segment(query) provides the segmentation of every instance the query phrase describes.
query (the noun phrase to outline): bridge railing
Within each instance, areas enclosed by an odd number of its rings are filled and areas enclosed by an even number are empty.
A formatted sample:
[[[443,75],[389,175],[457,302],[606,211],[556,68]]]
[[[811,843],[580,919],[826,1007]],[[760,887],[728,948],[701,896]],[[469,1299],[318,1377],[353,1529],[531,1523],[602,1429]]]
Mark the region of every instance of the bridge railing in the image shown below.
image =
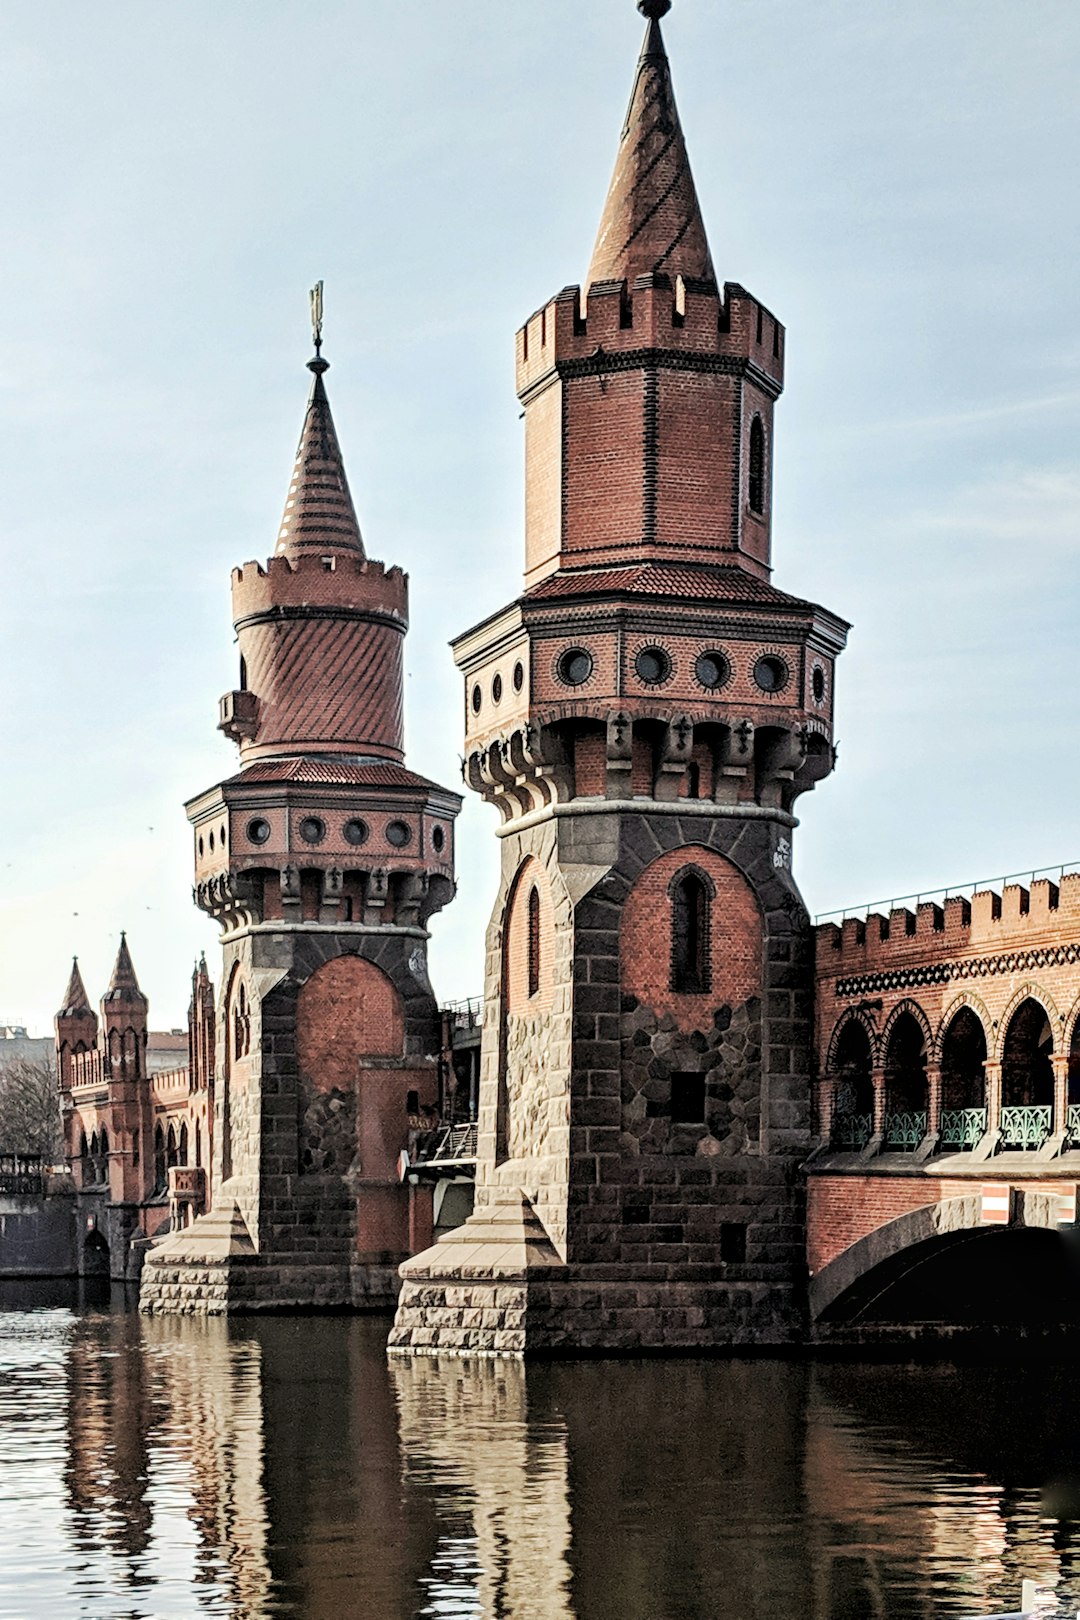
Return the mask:
[[[12,1154],[0,1154],[0,1193],[21,1196],[34,1196],[43,1192],[44,1184],[42,1159],[40,1155]]]

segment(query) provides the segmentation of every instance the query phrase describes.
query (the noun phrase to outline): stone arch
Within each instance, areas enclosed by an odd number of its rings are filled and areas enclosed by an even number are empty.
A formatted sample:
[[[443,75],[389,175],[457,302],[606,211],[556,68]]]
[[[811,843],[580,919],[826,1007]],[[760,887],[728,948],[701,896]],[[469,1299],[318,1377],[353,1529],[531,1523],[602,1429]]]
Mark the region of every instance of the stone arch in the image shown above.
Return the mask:
[[[914,1151],[925,1137],[929,1121],[929,1087],[927,1067],[931,1044],[930,1028],[922,1008],[914,1001],[906,999],[894,1009],[887,1022],[882,1037],[882,1062],[884,1069],[885,1100],[884,1115],[884,1150]]]
[[[1017,1002],[1014,998],[1007,1021],[1003,1020],[1000,1035],[1002,1104],[1000,1122],[1002,1146],[1008,1148],[1038,1149],[1052,1131],[1055,1082],[1053,1058],[1055,1051],[1055,1020],[1041,999],[1030,995]]]
[[[962,991],[950,1001],[939,1018],[931,1049],[933,1061],[940,1062],[945,1034],[958,1013],[966,1008],[972,1012],[982,1025],[989,1055],[993,1051],[995,1039],[995,1026],[985,1002],[972,991]]]
[[[838,1046],[846,1028],[852,1024],[858,1024],[866,1034],[873,1064],[879,1062],[879,1038],[870,1015],[862,1009],[849,1008],[842,1012],[835,1024],[828,1044],[826,1062],[827,1071],[831,1072],[836,1067]]]
[[[906,997],[891,1009],[881,1032],[878,1056],[880,1062],[884,1063],[887,1059],[888,1046],[896,1023],[905,1015],[911,1015],[921,1027],[928,1058],[933,1049],[933,1033],[929,1018],[920,1004],[912,998]]]
[[[940,1138],[943,1147],[973,1147],[986,1130],[986,1079],[985,1070],[990,1044],[991,1034],[978,1009],[964,1000],[952,1005],[947,1016],[942,1020],[938,1035],[941,1089]]]
[[[810,1318],[815,1324],[833,1313],[854,1290],[871,1285],[874,1273],[902,1259],[909,1250],[914,1264],[933,1242],[989,1229],[983,1224],[981,1191],[977,1188],[968,1194],[947,1198],[895,1217],[850,1245],[809,1279]],[[1009,1225],[1044,1231],[1058,1231],[1058,1199],[1053,1194],[1039,1193],[1022,1195]]]

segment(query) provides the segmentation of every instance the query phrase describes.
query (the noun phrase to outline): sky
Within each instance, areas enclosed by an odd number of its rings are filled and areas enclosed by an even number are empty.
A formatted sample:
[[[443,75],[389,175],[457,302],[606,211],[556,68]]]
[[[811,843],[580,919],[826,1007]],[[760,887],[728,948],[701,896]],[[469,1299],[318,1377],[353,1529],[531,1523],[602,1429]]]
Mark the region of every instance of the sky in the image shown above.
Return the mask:
[[[102,993],[124,928],[157,1029],[183,1023],[195,955],[217,960],[215,926],[193,909],[186,800],[236,770],[235,749],[216,732],[217,698],[235,682],[229,569],[272,553],[307,395],[308,287],[325,280],[327,384],[368,551],[412,575],[406,714],[409,765],[449,786],[459,786],[461,691],[447,641],[519,592],[523,553],[522,432],[513,386],[513,333],[531,311],[586,272],[643,28],[630,0],[398,0],[38,1],[0,4],[0,548],[0,1019],[47,1033],[77,951],[92,1000]],[[741,282],[787,325],[787,380],[775,437],[774,582],[854,621],[837,680],[838,772],[800,801],[794,870],[812,912],[1080,860],[1076,634],[1080,588],[1080,11],[1074,0],[677,0],[664,28],[684,127],[719,278]],[[470,794],[459,825],[457,900],[433,922],[432,978],[441,999],[481,993],[483,931],[497,882],[496,812]]]

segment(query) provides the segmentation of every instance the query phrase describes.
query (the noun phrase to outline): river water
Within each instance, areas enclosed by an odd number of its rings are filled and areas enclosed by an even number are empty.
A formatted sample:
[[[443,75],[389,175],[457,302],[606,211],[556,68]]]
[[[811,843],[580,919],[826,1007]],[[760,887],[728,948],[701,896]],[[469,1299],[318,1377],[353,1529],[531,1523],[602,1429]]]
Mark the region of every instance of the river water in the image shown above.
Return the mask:
[[[501,1620],[919,1620],[1017,1607],[1022,1577],[1038,1577],[1080,1609],[1080,1402],[1067,1365],[910,1365],[764,1360],[597,1361],[538,1366],[385,1360],[386,1322],[345,1317],[143,1322],[117,1297],[92,1307],[52,1287],[0,1284],[0,1616],[140,1620],[144,1617],[472,1617]]]

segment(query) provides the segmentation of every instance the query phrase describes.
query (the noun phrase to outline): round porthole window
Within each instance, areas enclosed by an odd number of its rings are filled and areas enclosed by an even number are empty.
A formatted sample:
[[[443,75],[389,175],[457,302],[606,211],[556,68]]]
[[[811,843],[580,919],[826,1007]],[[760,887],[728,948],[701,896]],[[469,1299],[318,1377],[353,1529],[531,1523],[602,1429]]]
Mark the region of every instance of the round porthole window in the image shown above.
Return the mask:
[[[700,685],[710,691],[716,690],[725,685],[730,676],[730,666],[724,654],[714,651],[700,654],[695,665],[695,675]]]
[[[262,818],[255,818],[248,823],[246,830],[247,837],[250,842],[258,846],[266,845],[271,836],[271,827],[268,821]]]
[[[205,845],[203,837],[200,835],[198,839],[198,852],[200,857],[204,855],[205,851]]]
[[[432,836],[432,843],[436,853],[441,853],[444,849],[446,841],[445,833],[443,828],[438,826],[433,829]]]
[[[325,836],[326,830],[325,824],[320,818],[313,816],[307,816],[300,821],[299,828],[300,837],[307,843],[314,845],[320,843]]]
[[[386,839],[394,848],[402,848],[408,845],[411,840],[412,832],[409,826],[402,821],[395,820],[387,824],[386,831]]]
[[[359,846],[365,843],[369,835],[368,825],[362,819],[353,818],[344,823],[343,832],[345,839],[350,845]]]
[[[210,852],[213,853],[215,846],[215,836],[212,829],[209,834],[208,843]]]
[[[515,693],[520,693],[524,684],[524,669],[521,662],[517,662],[514,667],[513,674],[513,684]]]
[[[754,668],[754,680],[761,690],[768,693],[779,692],[786,684],[788,677],[787,666],[781,658],[775,655],[766,655],[758,660]]]
[[[492,698],[494,705],[500,703],[503,693],[503,683],[501,675],[497,674],[493,677],[492,684]]]
[[[635,661],[635,670],[640,680],[649,685],[658,685],[663,683],[671,676],[672,664],[670,656],[662,647],[649,647],[638,652]]]
[[[474,715],[479,715],[482,705],[482,693],[479,684],[473,686],[471,697],[471,704]]]
[[[557,667],[558,678],[565,684],[576,687],[588,682],[594,667],[592,655],[586,650],[579,648],[572,648],[567,650],[560,656]]]
[[[226,848],[226,828],[223,823],[220,829],[219,838],[222,850]]]
[[[826,690],[826,682],[824,670],[821,666],[815,666],[812,672],[811,681],[811,688],[814,701],[820,704],[824,701]]]

